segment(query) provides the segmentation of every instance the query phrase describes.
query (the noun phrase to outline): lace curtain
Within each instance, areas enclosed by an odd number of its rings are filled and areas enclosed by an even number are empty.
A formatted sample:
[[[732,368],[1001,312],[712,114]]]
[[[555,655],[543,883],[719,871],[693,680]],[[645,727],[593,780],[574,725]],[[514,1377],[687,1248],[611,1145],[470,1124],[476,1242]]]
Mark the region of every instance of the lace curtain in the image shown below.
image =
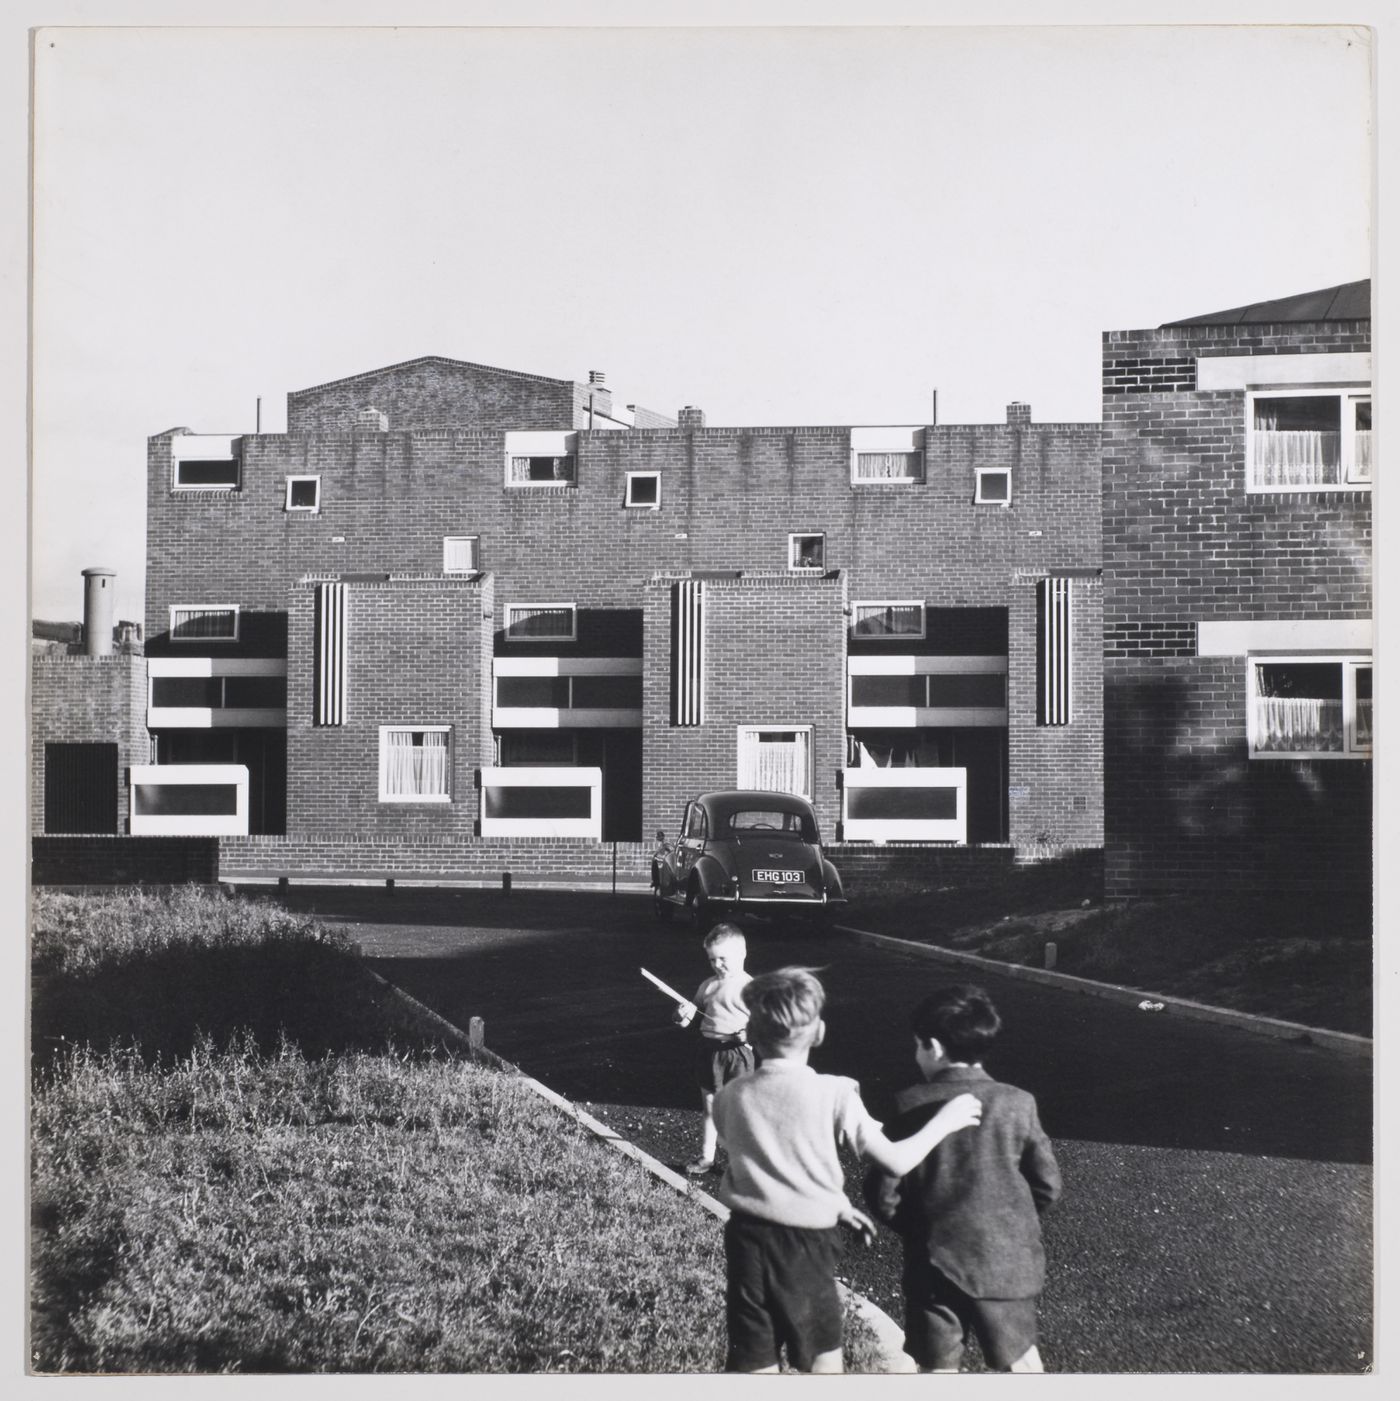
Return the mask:
[[[1253,437],[1254,481],[1259,486],[1297,486],[1335,484],[1340,481],[1341,437],[1339,432],[1317,431],[1285,431],[1262,428],[1256,430]]]
[[[739,787],[763,791],[787,792],[810,797],[808,777],[810,770],[810,733],[805,731],[770,732],[742,730],[739,736]]]
[[[922,454],[917,452],[863,452],[857,454],[857,480],[916,480],[922,478]]]
[[[434,796],[447,794],[448,733],[441,731],[404,731],[389,731],[386,736],[385,792],[394,796]]]
[[[1257,700],[1256,750],[1262,752],[1341,752],[1344,746],[1344,725],[1342,701],[1287,697],[1270,697]],[[1360,730],[1360,716],[1358,712],[1358,739]]]

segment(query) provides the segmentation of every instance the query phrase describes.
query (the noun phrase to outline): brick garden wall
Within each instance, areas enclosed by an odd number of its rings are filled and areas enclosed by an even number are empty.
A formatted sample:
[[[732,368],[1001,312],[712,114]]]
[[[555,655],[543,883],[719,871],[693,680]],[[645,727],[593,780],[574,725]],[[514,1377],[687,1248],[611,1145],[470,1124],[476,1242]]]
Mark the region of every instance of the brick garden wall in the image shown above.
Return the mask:
[[[218,879],[219,839],[211,837],[53,836],[36,835],[32,841],[31,881],[35,885],[214,884]]]
[[[1245,392],[1196,392],[1197,357],[1362,351],[1369,349],[1369,325],[1349,325],[1211,326],[1108,333],[1103,348],[1104,677],[1106,889],[1114,897],[1193,889],[1343,888],[1370,880],[1371,763],[1364,761],[1250,761],[1247,754],[1245,658],[1196,658],[1196,622],[1241,619],[1353,619],[1371,616],[1371,499],[1368,491],[1247,494]]]
[[[124,828],[129,811],[128,767],[150,762],[150,738],[145,727],[147,670],[144,656],[124,654],[102,657],[50,654],[31,657],[30,815],[32,833],[44,832],[45,744],[49,742],[114,743],[118,745],[117,812]]]

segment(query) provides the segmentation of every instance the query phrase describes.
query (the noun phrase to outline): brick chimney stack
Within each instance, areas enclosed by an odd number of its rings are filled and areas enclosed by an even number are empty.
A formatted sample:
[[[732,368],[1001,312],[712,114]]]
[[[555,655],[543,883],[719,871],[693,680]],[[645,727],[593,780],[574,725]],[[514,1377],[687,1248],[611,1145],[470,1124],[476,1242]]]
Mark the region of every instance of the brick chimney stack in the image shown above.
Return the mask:
[[[1016,401],[1007,406],[1007,423],[1010,426],[1022,427],[1031,425],[1031,406],[1027,403]]]
[[[688,405],[679,410],[677,427],[684,431],[703,429],[705,425],[705,415],[703,409]]]

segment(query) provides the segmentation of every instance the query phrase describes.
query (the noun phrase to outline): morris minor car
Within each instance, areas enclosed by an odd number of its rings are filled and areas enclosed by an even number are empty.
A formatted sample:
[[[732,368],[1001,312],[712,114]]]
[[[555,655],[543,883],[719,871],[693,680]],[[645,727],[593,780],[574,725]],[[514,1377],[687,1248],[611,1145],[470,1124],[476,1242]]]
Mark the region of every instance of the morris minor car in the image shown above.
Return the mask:
[[[681,911],[699,929],[736,914],[753,913],[796,917],[824,923],[846,901],[839,874],[823,853],[816,818],[811,803],[798,795],[761,791],[722,791],[700,796],[687,803],[676,838],[668,843],[663,831],[656,834],[660,845],[652,860],[651,881],[655,910],[663,921]]]

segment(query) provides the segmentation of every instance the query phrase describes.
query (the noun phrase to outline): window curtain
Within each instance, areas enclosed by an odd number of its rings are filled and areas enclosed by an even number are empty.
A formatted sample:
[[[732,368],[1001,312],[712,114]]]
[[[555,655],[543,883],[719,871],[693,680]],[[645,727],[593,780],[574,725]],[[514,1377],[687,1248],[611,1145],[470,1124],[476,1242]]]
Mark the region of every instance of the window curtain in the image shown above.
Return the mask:
[[[889,452],[885,453],[858,453],[857,458],[857,479],[862,480],[900,480],[915,479],[921,476],[920,467],[921,454],[914,452]]]
[[[232,613],[228,610],[205,610],[190,609],[176,611],[173,635],[180,638],[230,638],[233,634]]]
[[[857,636],[917,636],[921,631],[921,605],[891,605],[879,606],[859,605],[856,610],[856,623],[854,631]]]
[[[1262,752],[1341,752],[1344,746],[1343,723],[1343,706],[1341,701],[1291,697],[1270,697],[1258,699],[1256,749]]]
[[[386,793],[397,796],[434,796],[447,794],[448,733],[440,731],[419,732],[403,730],[387,732],[386,737]]]
[[[739,787],[764,791],[787,792],[810,797],[808,778],[810,767],[810,733],[805,731],[788,731],[772,732],[745,730],[739,734]]]
[[[1372,746],[1372,699],[1358,697],[1356,703],[1355,738],[1357,747],[1369,748]]]
[[[540,637],[549,638],[566,637],[571,631],[566,609],[517,607],[512,609],[510,617],[509,635],[514,638]]]
[[[1335,484],[1340,480],[1340,433],[1327,431],[1280,431],[1267,426],[1276,420],[1267,419],[1254,433],[1254,479],[1257,486],[1297,486]]]

